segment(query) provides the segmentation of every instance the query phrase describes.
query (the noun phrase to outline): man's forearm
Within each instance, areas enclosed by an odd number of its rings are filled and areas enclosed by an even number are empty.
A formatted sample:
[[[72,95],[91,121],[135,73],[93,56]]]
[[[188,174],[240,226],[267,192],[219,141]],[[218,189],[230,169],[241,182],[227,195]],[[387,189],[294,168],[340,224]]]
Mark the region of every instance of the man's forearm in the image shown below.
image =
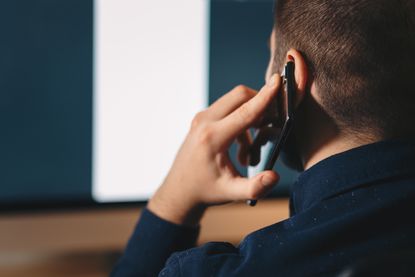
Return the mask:
[[[199,232],[199,227],[189,227],[173,224],[158,217],[146,208],[143,212],[135,230],[128,243],[126,250],[114,269],[111,276],[157,276],[163,267],[169,256],[174,252],[184,250],[195,246]]]

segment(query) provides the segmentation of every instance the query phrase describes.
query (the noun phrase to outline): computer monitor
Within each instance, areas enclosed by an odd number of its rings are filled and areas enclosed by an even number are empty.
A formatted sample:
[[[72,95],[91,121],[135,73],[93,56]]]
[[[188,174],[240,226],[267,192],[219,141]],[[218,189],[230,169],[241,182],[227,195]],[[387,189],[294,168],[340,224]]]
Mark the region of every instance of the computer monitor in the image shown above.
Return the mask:
[[[257,89],[262,85],[269,56],[266,44],[272,28],[272,0],[264,1],[205,0],[153,1],[119,0],[115,1],[95,0],[8,0],[0,2],[0,27],[2,38],[0,46],[0,125],[2,129],[0,140],[0,206],[3,210],[28,209],[39,207],[71,207],[117,203],[145,202],[162,182],[187,131],[194,115],[240,82]],[[291,183],[295,174],[278,165],[283,176],[280,188]],[[235,157],[235,145],[230,151]]]

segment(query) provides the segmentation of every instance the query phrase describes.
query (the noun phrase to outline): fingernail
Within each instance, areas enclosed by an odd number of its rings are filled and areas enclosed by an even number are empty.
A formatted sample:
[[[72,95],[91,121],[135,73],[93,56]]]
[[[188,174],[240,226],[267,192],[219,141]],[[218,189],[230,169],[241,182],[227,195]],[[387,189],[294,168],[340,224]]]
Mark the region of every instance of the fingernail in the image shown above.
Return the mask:
[[[269,80],[268,81],[267,85],[272,88],[273,87],[276,85],[277,78],[278,76],[277,74],[273,74]]]
[[[269,175],[263,175],[261,179],[262,184],[265,186],[270,186],[274,184],[275,183],[275,179]]]

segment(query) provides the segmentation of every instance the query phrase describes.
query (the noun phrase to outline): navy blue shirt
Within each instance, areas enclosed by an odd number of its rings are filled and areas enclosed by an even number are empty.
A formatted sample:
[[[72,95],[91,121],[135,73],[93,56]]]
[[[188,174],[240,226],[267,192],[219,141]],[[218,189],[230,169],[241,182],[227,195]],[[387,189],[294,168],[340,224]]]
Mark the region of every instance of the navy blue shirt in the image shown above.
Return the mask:
[[[237,247],[229,243],[219,242],[208,243],[193,249],[199,230],[176,225],[162,220],[147,210],[144,211],[123,255],[113,272],[113,276],[184,276],[334,276],[346,267],[372,255],[389,252],[398,249],[415,249],[415,222],[414,218],[415,206],[415,146],[412,142],[394,141],[387,141],[364,146],[327,158],[301,174],[297,182],[293,185],[290,201],[291,218],[257,231],[247,236]]]

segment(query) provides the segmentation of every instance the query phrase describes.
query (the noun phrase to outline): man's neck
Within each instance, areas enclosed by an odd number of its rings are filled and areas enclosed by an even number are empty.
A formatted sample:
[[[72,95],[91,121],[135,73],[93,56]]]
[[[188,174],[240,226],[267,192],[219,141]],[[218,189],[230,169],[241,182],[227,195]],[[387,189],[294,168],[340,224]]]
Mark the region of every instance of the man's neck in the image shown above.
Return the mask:
[[[380,133],[378,136],[374,130],[346,130],[331,116],[327,113],[314,85],[310,92],[304,100],[305,104],[300,110],[300,124],[301,128],[297,128],[297,138],[302,138],[297,141],[299,149],[302,154],[303,168],[306,170],[321,161],[329,157],[352,149],[361,146],[376,142],[382,140]]]
[[[310,149],[309,155],[304,159],[304,169],[306,170],[321,161],[329,157],[352,149],[361,146],[376,142],[382,139],[373,137],[373,138],[357,139],[355,137],[340,135],[324,142],[324,144],[320,144],[319,146],[315,146],[314,149]]]

